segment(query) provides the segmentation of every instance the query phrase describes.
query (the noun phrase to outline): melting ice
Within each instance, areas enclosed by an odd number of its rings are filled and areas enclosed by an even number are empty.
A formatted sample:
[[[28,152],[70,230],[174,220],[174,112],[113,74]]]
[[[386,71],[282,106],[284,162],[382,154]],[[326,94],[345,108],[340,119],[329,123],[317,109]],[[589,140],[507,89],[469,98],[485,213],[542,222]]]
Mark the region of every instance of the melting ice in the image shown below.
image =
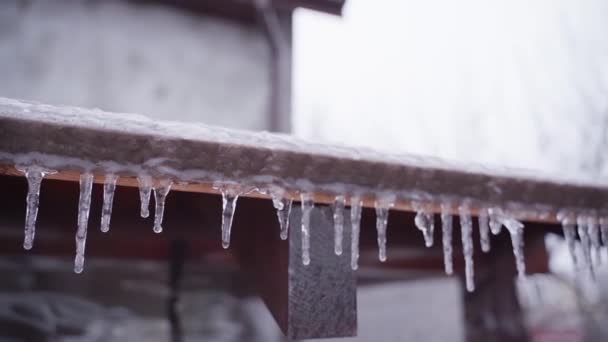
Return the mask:
[[[343,241],[344,219],[344,213],[346,198],[340,195],[335,197],[333,207],[334,234],[334,251],[336,255],[341,255],[343,251]]]
[[[159,185],[153,188],[154,195],[155,201],[155,214],[153,230],[156,233],[161,233],[163,229],[162,226],[166,198],[171,188],[172,184],[172,180],[161,180]]]
[[[78,226],[75,239],[76,241],[76,253],[74,269],[75,273],[82,273],[84,266],[84,258],[86,242],[88,221],[89,217],[93,179],[93,175],[90,173],[86,173],[80,175],[80,191],[78,207]]]
[[[465,263],[465,282],[467,291],[471,292],[475,290],[474,277],[474,269],[473,252],[474,254],[472,235],[472,220],[468,206],[463,204],[459,207],[459,211],[461,231],[461,238]]]
[[[591,244],[588,226],[588,221],[586,217],[582,215],[578,215],[576,219],[577,223],[578,233],[581,243],[583,252],[583,260],[581,260],[583,264],[583,268],[587,270],[592,277],[594,277],[594,272],[591,254]]]
[[[563,231],[564,237],[566,241],[570,256],[575,267],[578,268],[578,263],[576,251],[576,221],[573,214],[565,211],[560,211],[557,215],[557,220],[561,222]]]
[[[24,249],[29,250],[33,247],[33,243],[35,236],[35,227],[39,205],[39,198],[41,183],[43,178],[47,174],[55,173],[56,171],[47,170],[37,166],[29,166],[23,167],[17,166],[17,169],[25,174],[26,179],[28,183],[28,191],[26,199],[26,210],[25,227],[24,231],[25,233],[23,247]]]
[[[288,237],[289,219],[290,213],[292,206],[292,200],[284,196],[284,190],[279,188],[273,188],[268,191],[272,199],[273,205],[276,210],[278,220],[280,228],[280,238],[285,241]]]
[[[448,203],[442,203],[441,206],[442,237],[442,241],[444,258],[444,263],[445,273],[449,275],[453,274],[453,249],[452,242],[453,220],[451,213],[451,205]]]
[[[486,210],[481,209],[478,217],[478,221],[480,237],[480,243],[482,251],[486,253],[490,251],[491,247],[490,242],[490,237],[489,235],[490,231],[489,220],[488,215]]]
[[[423,233],[426,248],[427,247],[432,247],[434,240],[434,215],[432,212],[425,210],[424,206],[420,204],[415,203],[413,206],[416,211],[415,222],[416,227]]]
[[[377,239],[378,247],[378,257],[381,262],[385,262],[387,258],[386,254],[387,232],[387,224],[388,220],[389,210],[393,205],[394,197],[388,197],[384,198],[380,197],[382,198],[377,199],[375,204],[376,218]]]
[[[359,250],[360,222],[361,220],[362,204],[362,199],[358,196],[351,196],[350,200],[351,210],[351,267],[354,271],[358,269]]]
[[[313,199],[312,194],[306,193],[301,193],[301,206],[302,216],[301,220],[302,258],[302,262],[305,266],[310,264],[310,232],[311,226],[310,222],[311,218],[311,214],[314,207],[314,203]]]
[[[140,214],[142,218],[147,218],[149,215],[149,207],[150,197],[152,189],[152,178],[147,175],[141,175],[137,177],[139,185],[140,204],[141,204],[140,210]]]
[[[108,232],[110,228],[110,223],[112,211],[113,202],[114,194],[116,188],[116,184],[118,176],[111,174],[107,174],[105,177],[103,192],[103,201],[101,223],[101,232]]]

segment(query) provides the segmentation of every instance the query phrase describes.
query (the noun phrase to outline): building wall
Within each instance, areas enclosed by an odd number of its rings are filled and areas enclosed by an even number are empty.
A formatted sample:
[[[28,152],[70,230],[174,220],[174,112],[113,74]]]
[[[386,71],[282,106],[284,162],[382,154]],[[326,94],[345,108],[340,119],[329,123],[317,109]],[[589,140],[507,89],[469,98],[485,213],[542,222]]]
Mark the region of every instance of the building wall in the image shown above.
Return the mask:
[[[0,3],[0,96],[33,100],[54,104],[65,104],[99,108],[110,111],[137,112],[154,118],[199,122],[239,128],[259,130],[268,128],[270,51],[267,39],[261,27],[246,26],[216,18],[189,14],[176,9],[155,5],[137,5],[118,0],[33,0],[29,1],[9,0]]]

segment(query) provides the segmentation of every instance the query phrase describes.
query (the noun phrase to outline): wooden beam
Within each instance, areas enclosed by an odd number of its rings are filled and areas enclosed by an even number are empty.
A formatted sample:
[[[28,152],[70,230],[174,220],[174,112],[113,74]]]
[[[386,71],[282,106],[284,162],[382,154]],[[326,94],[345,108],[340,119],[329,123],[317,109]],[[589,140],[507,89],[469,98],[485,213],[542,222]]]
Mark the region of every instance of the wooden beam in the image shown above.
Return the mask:
[[[413,210],[413,201],[428,202],[431,210],[438,212],[440,203],[447,200],[455,204],[469,202],[473,214],[478,208],[498,206],[510,211],[520,220],[556,222],[556,211],[565,208],[602,211],[608,200],[608,187],[599,184],[574,182],[558,178],[510,170],[494,170],[448,163],[432,158],[387,154],[367,150],[316,144],[283,135],[248,132],[193,124],[153,121],[144,117],[67,107],[57,107],[0,98],[0,164],[4,165],[0,170],[3,174],[15,174],[14,164],[33,163],[61,171],[49,178],[77,181],[80,173],[87,171],[95,173],[98,181],[111,170],[120,176],[119,185],[136,186],[135,177],[143,172],[158,179],[170,178],[177,182],[174,190],[216,193],[211,186],[217,181],[234,183],[264,189],[275,185],[287,190],[286,196],[297,200],[301,192],[312,192],[317,203],[331,203],[337,194],[362,196],[364,205],[372,208],[377,197],[388,193],[396,196],[395,209]],[[253,192],[245,196],[262,196]]]
[[[356,280],[354,271],[350,267],[350,224],[348,211],[345,212],[344,243],[344,250],[341,256],[334,255],[333,234],[333,220],[331,208],[324,206],[314,207],[311,217],[310,245],[311,261],[309,265],[303,265],[300,223],[301,219],[301,211],[299,206],[294,206],[291,213],[288,242],[280,240],[277,228],[258,220],[247,220],[248,226],[238,230],[241,238],[236,238],[238,254],[242,264],[257,287],[264,301],[283,332],[290,339],[326,338],[355,336],[357,329]],[[257,212],[264,216],[269,213],[275,215],[261,207]]]

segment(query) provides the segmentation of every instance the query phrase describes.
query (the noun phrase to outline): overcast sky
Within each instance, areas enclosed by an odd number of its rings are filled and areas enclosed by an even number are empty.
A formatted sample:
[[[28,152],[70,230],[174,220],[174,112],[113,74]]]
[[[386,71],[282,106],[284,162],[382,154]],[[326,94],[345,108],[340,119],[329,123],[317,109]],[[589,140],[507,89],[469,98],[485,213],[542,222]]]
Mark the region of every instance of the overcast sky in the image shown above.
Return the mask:
[[[297,135],[338,143],[364,145],[394,151],[434,155],[447,158],[545,170],[579,176],[595,176],[604,170],[603,154],[608,106],[608,2],[601,0],[568,1],[564,0],[525,1],[439,0],[424,1],[386,0],[381,1],[349,0],[342,18],[299,9],[295,16],[294,89],[294,128]]]

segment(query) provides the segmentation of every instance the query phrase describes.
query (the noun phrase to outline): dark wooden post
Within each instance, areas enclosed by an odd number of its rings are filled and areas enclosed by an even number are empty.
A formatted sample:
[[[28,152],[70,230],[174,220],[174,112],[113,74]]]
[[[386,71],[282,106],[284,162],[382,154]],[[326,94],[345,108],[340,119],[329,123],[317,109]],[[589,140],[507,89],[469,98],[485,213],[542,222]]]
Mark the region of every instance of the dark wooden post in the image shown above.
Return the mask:
[[[529,341],[516,291],[515,277],[516,273],[510,241],[506,239],[495,239],[490,253],[483,257],[488,260],[483,267],[476,267],[476,290],[472,294],[466,291],[464,276],[460,276],[463,292],[466,342],[484,342],[488,341],[503,342],[522,342]]]
[[[327,206],[317,206],[313,211],[311,217],[310,242],[311,263],[307,266],[302,265],[301,246],[301,212],[299,204],[294,203],[290,218],[289,241],[280,241],[278,224],[270,224],[265,220],[257,220],[239,228],[238,249],[241,263],[255,281],[261,296],[283,332],[289,339],[299,339],[355,336],[357,328],[356,281],[354,272],[350,269],[350,229],[349,212],[345,210],[344,249],[342,256],[334,255],[333,238],[333,221],[331,209]],[[268,202],[258,200],[258,215],[274,214],[272,207]],[[245,202],[254,202],[244,198]]]

